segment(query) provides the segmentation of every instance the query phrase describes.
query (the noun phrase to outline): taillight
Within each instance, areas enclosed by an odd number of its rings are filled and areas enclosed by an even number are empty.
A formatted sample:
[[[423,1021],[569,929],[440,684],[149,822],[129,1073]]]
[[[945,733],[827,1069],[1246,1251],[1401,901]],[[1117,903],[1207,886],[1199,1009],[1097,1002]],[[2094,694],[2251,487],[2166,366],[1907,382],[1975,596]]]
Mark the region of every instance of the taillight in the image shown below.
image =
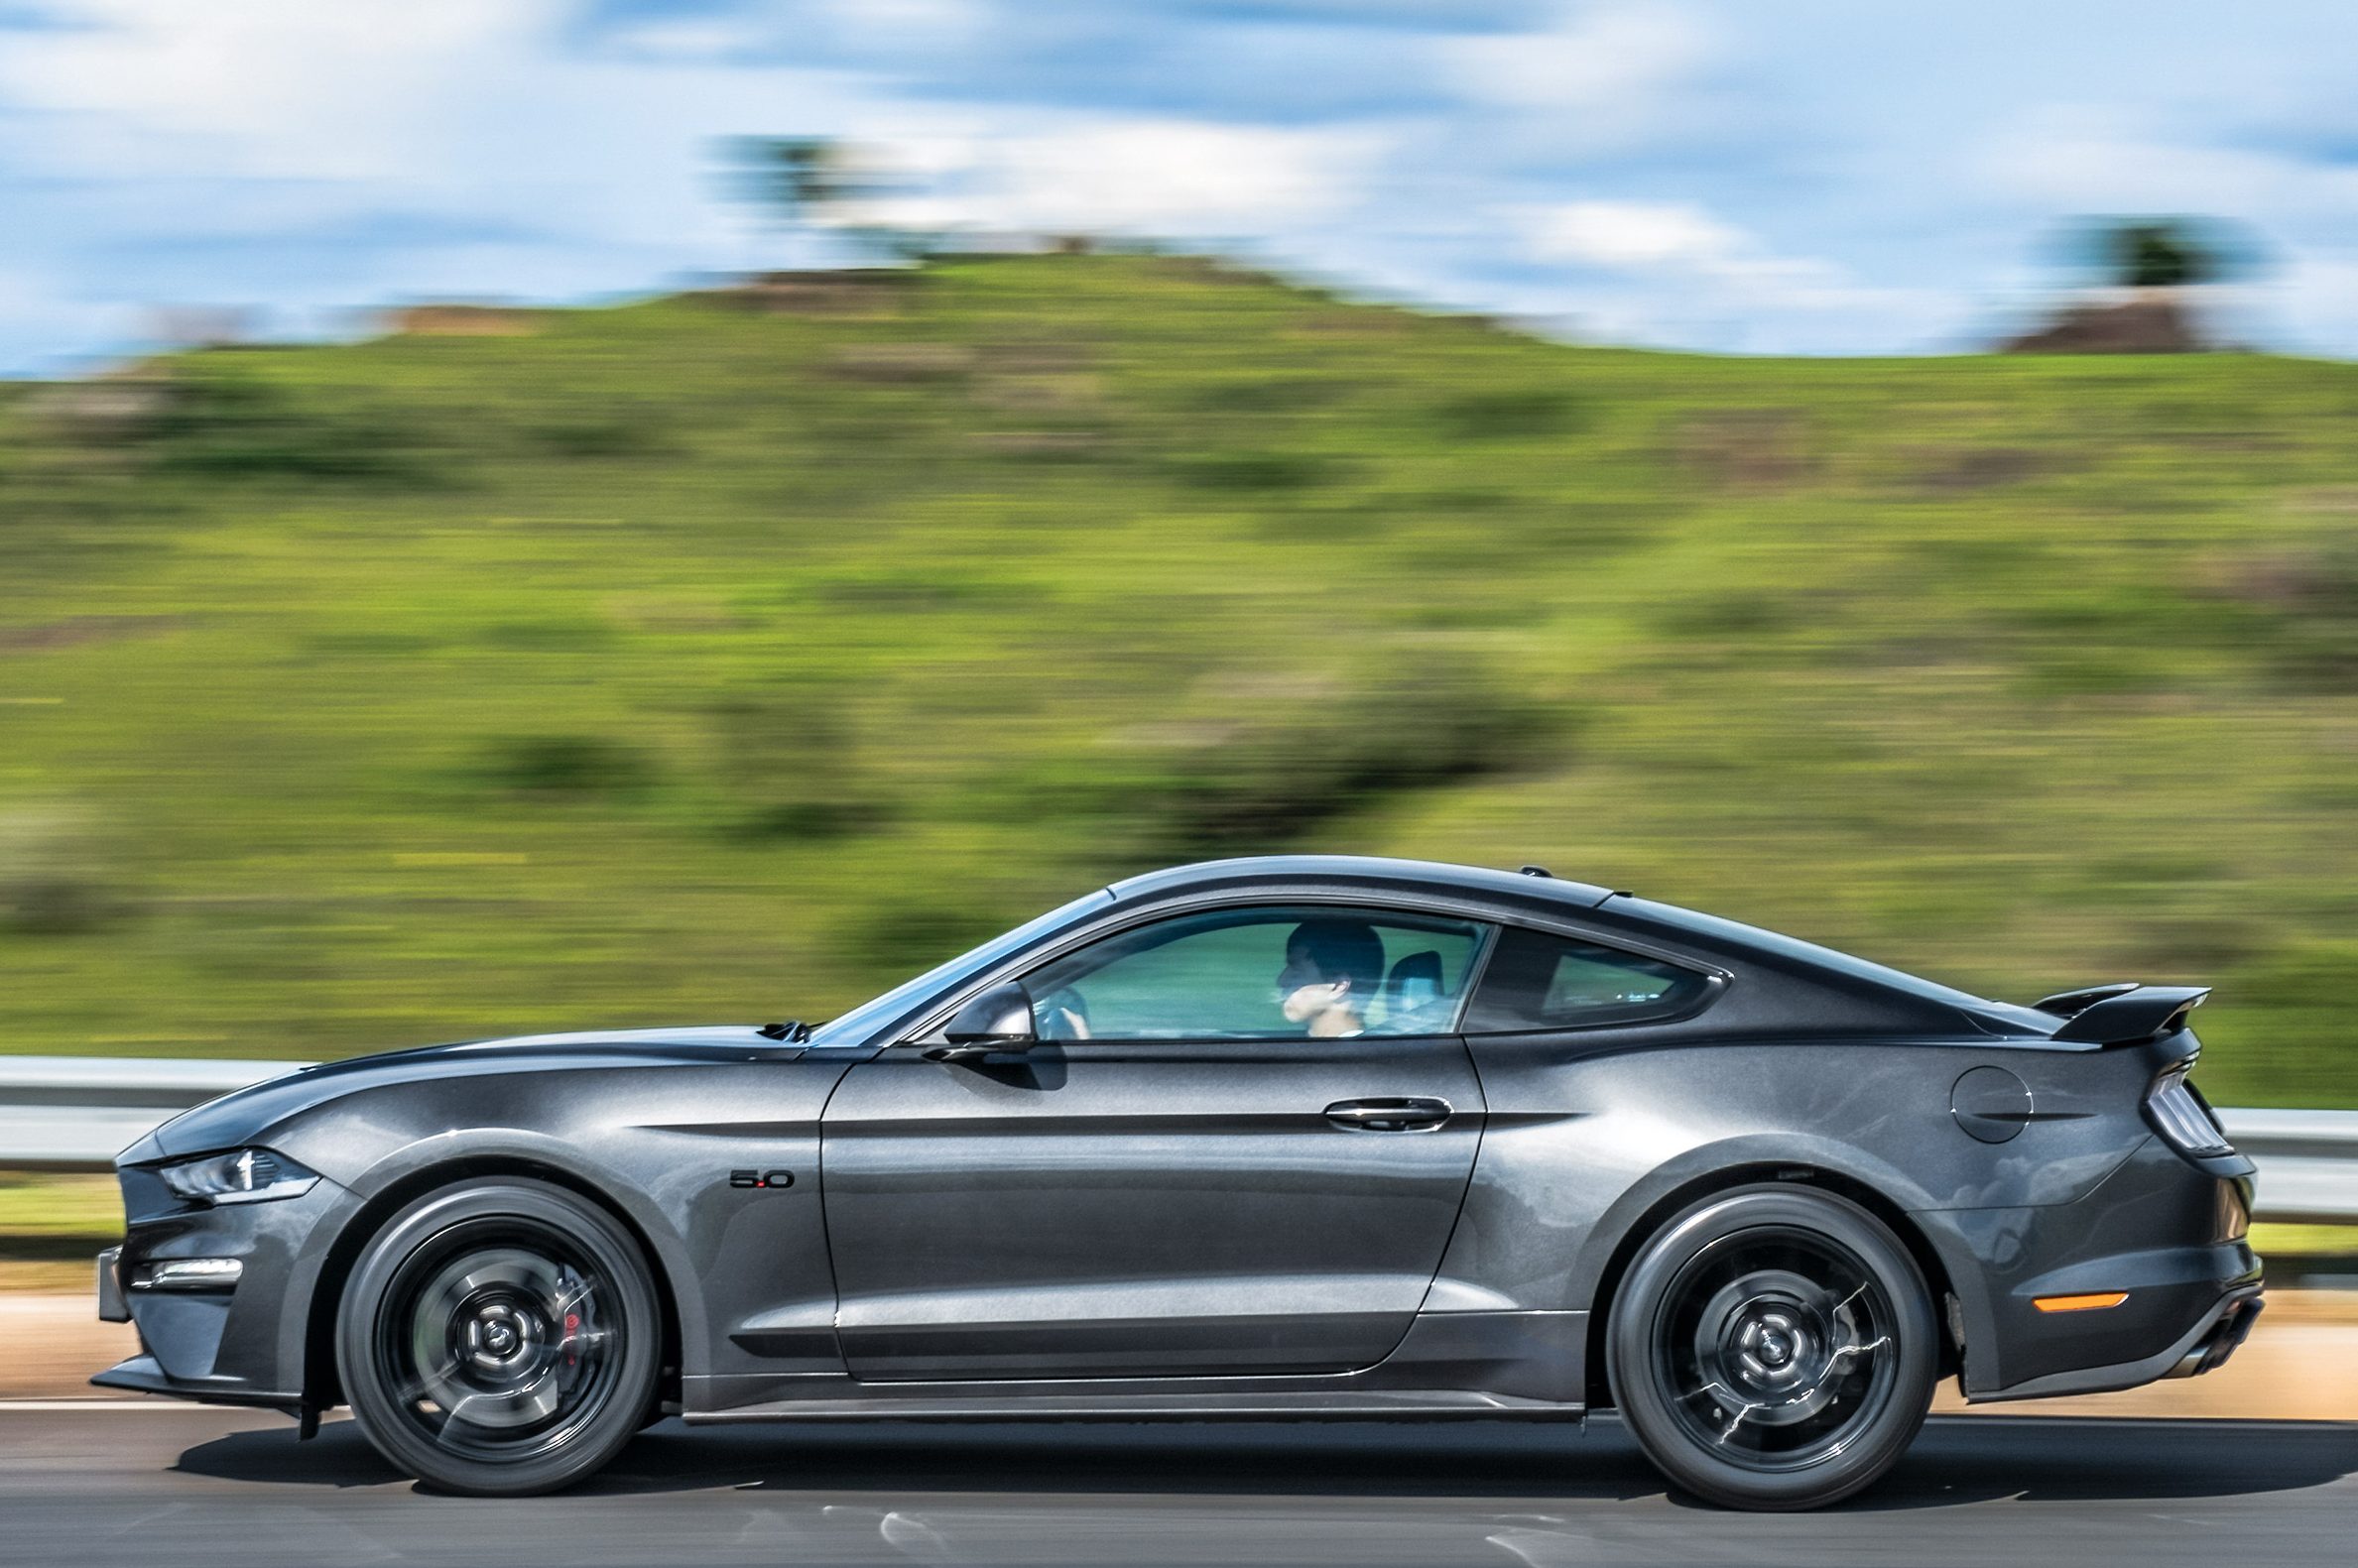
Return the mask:
[[[2232,1153],[2234,1149],[2186,1080],[2189,1064],[2179,1064],[2158,1078],[2147,1095],[2146,1108],[2149,1119],[2162,1138],[2180,1152],[2193,1157],[2213,1157]]]

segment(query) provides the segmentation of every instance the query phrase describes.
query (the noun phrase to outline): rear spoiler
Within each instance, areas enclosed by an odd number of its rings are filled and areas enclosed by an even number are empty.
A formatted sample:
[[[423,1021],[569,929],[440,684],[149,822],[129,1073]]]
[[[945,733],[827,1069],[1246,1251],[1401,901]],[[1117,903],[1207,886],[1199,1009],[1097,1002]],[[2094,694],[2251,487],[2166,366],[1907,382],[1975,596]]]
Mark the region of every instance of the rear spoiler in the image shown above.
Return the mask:
[[[2035,1004],[2037,1010],[2062,1016],[2067,1020],[2052,1035],[2054,1040],[2104,1045],[2138,1043],[2175,1032],[2183,1024],[2186,1015],[2209,995],[2209,988],[2141,985],[2122,983],[2057,994]]]

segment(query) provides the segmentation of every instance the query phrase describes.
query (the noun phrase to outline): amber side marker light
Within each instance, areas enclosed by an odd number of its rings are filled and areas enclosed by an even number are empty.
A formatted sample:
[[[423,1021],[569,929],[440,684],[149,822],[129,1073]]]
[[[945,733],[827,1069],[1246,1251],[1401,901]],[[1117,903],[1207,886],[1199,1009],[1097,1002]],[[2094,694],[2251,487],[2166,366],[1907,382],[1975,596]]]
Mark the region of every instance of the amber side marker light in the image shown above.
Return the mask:
[[[2128,1299],[2128,1291],[2115,1291],[2051,1296],[2035,1298],[2034,1305],[2042,1313],[2060,1313],[2107,1309],[2118,1306]]]

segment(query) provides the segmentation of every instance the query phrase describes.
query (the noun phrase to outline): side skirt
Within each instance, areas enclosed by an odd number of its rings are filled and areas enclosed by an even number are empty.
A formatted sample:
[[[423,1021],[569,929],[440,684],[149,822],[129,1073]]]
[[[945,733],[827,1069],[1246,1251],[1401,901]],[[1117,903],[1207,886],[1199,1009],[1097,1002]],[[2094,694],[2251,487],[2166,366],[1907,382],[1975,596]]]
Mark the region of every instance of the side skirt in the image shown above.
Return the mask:
[[[1587,1313],[1559,1310],[1421,1314],[1385,1361],[1358,1372],[1292,1376],[1206,1376],[1125,1379],[858,1381],[840,1373],[787,1372],[684,1379],[683,1415],[687,1422],[826,1418],[998,1420],[1034,1416],[1048,1419],[1498,1417],[1576,1418],[1584,1412]]]
[[[1298,1393],[1226,1393],[1213,1391],[1127,1395],[1076,1393],[971,1396],[949,1388],[931,1398],[920,1396],[787,1399],[713,1412],[688,1412],[683,1419],[691,1424],[839,1419],[943,1421],[1097,1420],[1502,1419],[1579,1420],[1584,1407],[1472,1391],[1390,1392],[1357,1388]]]

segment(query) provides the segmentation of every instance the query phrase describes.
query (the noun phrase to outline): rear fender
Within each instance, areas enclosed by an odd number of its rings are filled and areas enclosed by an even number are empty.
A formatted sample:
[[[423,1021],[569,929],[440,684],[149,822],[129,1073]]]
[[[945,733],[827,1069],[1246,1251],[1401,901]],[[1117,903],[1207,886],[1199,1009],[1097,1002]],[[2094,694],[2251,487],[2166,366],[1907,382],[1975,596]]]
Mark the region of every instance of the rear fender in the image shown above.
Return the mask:
[[[1890,1163],[1838,1141],[1789,1134],[1734,1137],[1685,1150],[1630,1185],[1604,1212],[1579,1254],[1570,1282],[1571,1305],[1603,1314],[1611,1304],[1600,1296],[1618,1266],[1668,1218],[1708,1192],[1765,1181],[1830,1176],[1880,1197],[1892,1212],[1904,1213],[1928,1206],[1930,1197],[1917,1181]]]

